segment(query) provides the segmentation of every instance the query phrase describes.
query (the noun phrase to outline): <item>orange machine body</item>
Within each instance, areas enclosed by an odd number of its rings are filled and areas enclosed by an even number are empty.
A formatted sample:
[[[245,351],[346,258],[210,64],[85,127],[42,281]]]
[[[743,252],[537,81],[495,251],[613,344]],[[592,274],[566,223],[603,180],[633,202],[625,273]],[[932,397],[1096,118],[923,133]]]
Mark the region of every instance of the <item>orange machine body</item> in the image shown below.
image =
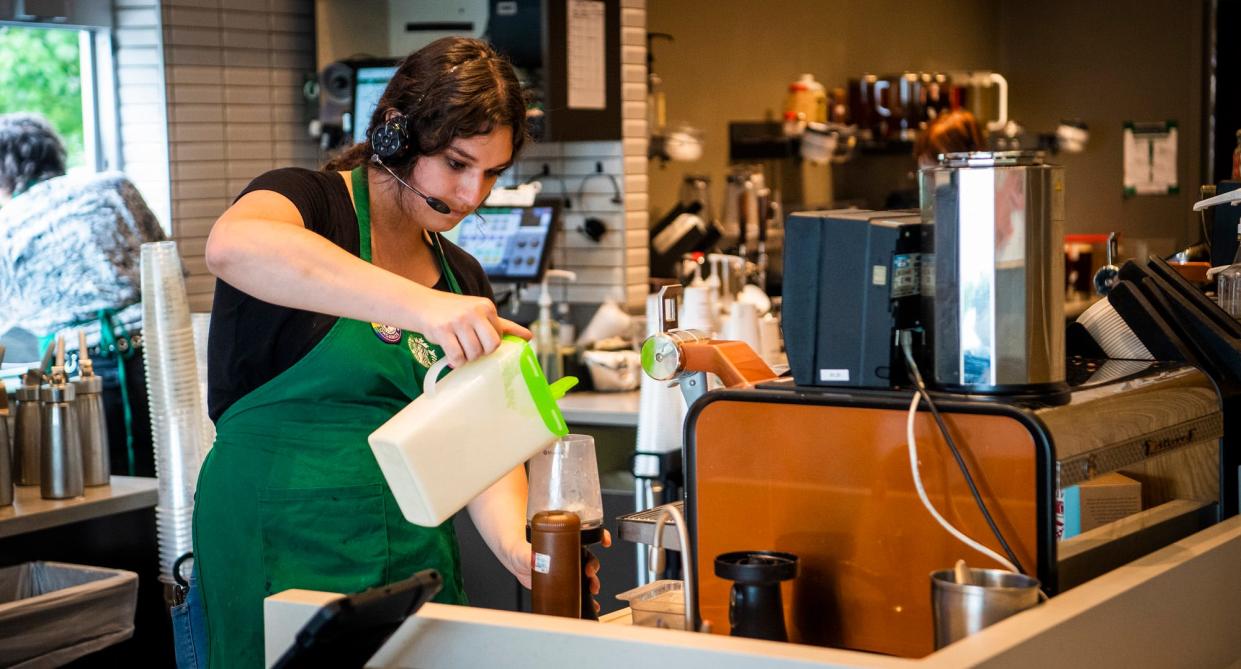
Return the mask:
[[[717,554],[740,550],[778,550],[799,555],[801,575],[783,587],[789,641],[919,658],[933,651],[929,574],[963,559],[977,568],[998,566],[953,538],[934,521],[917,497],[909,466],[905,427],[910,394],[902,392],[834,392],[762,389],[713,391],[695,404],[686,421],[688,523],[699,577],[697,612],[718,632],[727,633],[729,583],[714,576],[713,561]],[[1010,404],[945,399],[938,403],[967,463],[996,522],[1027,571],[1038,575],[1047,589],[1055,590],[1052,449],[1039,421],[1031,413]],[[915,421],[921,476],[929,498],[948,521],[993,550],[1001,552],[924,404]]]

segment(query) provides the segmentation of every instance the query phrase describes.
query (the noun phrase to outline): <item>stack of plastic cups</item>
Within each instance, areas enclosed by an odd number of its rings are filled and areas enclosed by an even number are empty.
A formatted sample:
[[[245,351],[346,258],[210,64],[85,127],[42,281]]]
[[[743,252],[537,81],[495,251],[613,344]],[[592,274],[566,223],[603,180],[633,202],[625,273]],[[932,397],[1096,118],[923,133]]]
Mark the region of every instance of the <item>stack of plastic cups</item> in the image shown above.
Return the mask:
[[[195,350],[194,335],[181,263],[175,242],[144,243],[141,248],[141,272],[143,303],[143,345],[159,497],[156,512],[161,581],[172,583],[172,566],[181,555],[192,551],[192,523],[194,492],[199,469],[210,445],[210,423],[205,414]]]

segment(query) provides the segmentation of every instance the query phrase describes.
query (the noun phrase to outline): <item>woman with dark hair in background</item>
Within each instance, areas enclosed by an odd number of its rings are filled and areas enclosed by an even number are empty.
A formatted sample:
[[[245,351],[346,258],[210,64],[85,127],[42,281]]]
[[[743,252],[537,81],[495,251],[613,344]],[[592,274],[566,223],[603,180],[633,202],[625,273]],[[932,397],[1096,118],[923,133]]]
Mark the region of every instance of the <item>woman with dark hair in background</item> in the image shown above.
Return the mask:
[[[102,378],[111,468],[118,474],[154,476],[142,361],[132,348],[141,327],[140,244],[165,239],[163,230],[134,185],[120,171],[66,175],[66,151],[60,136],[42,116],[29,113],[0,114],[0,344],[6,348],[6,363],[31,363],[40,360],[42,350],[58,334],[64,334],[70,350],[76,348],[78,329],[85,332],[88,346],[94,347],[95,371]]]
[[[66,151],[59,137],[49,123],[39,115],[25,113],[0,114],[0,206],[39,182],[66,174]]]
[[[206,248],[207,265],[218,277],[210,334],[208,404],[218,435],[199,475],[194,522],[198,583],[205,606],[211,667],[258,667],[263,661],[263,597],[294,587],[350,594],[403,579],[426,567],[438,569],[445,583],[436,601],[465,603],[452,520],[432,529],[412,525],[403,518],[368,446],[367,436],[420,394],[427,368],[442,356],[456,366],[494,350],[505,333],[529,338],[530,332],[498,315],[487,279],[478,261],[441,236],[479,206],[526,141],[525,104],[512,66],[483,41],[445,37],[410,55],[400,64],[370,119],[367,142],[350,148],[320,171],[280,169],[258,176],[214,225]],[[524,533],[527,486],[523,467],[517,467],[468,505],[470,516],[499,561],[529,588],[531,551]]]

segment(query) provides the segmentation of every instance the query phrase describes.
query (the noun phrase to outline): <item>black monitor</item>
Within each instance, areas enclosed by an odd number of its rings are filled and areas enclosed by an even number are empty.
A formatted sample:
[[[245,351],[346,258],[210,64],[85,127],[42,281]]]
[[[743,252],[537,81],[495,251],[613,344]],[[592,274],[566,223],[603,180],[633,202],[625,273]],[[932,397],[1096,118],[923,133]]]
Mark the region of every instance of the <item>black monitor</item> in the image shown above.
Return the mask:
[[[366,134],[371,117],[378,102],[389,82],[397,70],[397,65],[392,61],[364,61],[356,64],[354,74],[353,105],[352,109],[353,121],[352,138],[354,143],[364,143],[367,139]]]
[[[540,282],[550,260],[550,251],[559,219],[559,204],[553,201],[539,201],[531,206],[484,206],[465,218],[448,237],[480,262],[490,281],[495,282],[528,284]]]

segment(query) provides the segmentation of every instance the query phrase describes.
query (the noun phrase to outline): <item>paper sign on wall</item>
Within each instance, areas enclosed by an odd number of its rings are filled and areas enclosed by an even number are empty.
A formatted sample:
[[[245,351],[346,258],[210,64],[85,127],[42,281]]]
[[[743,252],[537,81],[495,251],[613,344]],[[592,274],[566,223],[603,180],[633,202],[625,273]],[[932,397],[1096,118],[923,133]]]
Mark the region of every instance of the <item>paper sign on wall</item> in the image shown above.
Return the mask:
[[[600,0],[567,0],[567,106],[571,109],[602,109],[606,108],[605,35],[605,4]]]
[[[1177,148],[1178,134],[1176,121],[1144,123],[1125,122],[1123,138],[1124,154],[1124,196],[1129,197],[1137,195],[1160,195],[1175,194],[1179,192],[1177,165]]]

